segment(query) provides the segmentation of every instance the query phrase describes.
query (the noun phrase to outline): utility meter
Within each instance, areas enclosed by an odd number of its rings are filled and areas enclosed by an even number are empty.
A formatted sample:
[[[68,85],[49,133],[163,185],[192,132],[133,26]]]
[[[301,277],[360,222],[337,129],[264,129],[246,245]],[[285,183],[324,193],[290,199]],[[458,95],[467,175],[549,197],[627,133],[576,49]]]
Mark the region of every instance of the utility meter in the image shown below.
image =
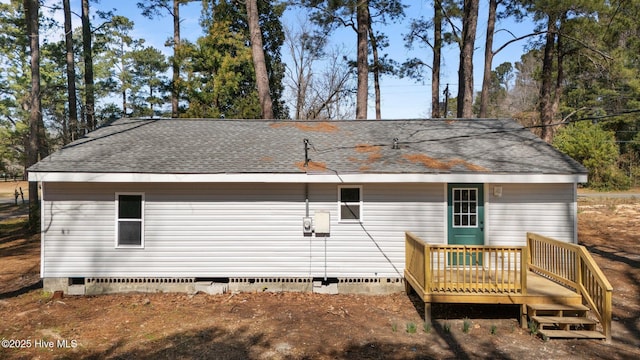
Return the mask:
[[[313,222],[311,217],[303,217],[303,234],[307,235],[311,235],[313,231]]]

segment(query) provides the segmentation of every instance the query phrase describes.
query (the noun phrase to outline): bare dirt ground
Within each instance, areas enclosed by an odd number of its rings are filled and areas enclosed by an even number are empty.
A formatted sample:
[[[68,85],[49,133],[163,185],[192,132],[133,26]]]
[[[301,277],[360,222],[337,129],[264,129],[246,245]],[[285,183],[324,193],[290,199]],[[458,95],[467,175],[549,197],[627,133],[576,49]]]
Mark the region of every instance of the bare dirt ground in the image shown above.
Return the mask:
[[[39,239],[37,235],[25,237],[22,228],[24,217],[5,218],[17,209],[9,203],[0,205],[0,359],[174,359],[540,359],[640,359],[640,199],[581,199],[579,218],[580,242],[589,249],[613,285],[613,338],[611,343],[592,340],[543,340],[520,327],[517,321],[518,309],[483,306],[438,306],[433,308],[434,324],[424,327],[420,302],[404,294],[381,296],[344,295],[324,295],[305,293],[249,293],[217,295],[157,294],[134,294],[55,298],[39,289]]]

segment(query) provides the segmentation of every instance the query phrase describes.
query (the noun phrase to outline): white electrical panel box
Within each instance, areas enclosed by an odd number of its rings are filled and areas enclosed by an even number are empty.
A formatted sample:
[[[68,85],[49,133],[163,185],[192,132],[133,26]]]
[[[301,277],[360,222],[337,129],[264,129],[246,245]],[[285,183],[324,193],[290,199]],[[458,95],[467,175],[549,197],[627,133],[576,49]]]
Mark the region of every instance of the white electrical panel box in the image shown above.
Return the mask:
[[[330,211],[316,211],[314,215],[314,230],[316,234],[322,234],[326,235],[330,234]]]

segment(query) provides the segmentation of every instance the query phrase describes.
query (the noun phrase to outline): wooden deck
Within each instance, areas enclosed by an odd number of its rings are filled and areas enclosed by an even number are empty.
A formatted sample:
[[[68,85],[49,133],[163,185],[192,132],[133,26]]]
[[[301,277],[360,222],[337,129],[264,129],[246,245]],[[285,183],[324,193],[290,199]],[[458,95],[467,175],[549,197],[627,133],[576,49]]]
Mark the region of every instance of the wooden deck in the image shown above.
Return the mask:
[[[441,291],[423,292],[415,291],[424,302],[463,303],[485,303],[508,304],[564,304],[569,305],[582,303],[582,297],[573,291],[533,272],[528,271],[526,278],[526,290],[522,292],[501,292],[496,288],[495,290],[483,291],[475,290],[471,287],[466,291],[451,291],[444,289]],[[414,290],[419,288],[410,274],[405,274],[405,278]],[[443,273],[438,278],[444,282],[445,278]],[[471,277],[467,269],[466,273]]]
[[[425,322],[431,322],[431,303],[503,304],[513,304],[520,305],[520,322],[522,327],[526,329],[527,321],[527,305],[551,304],[556,305],[582,305],[582,296],[571,290],[533,272],[528,271],[525,291],[517,293],[502,293],[497,290],[493,291],[474,291],[473,289],[463,292],[457,291],[453,292],[444,290],[436,292],[428,292],[420,291],[420,287],[415,280],[410,274],[405,273],[405,281],[409,292],[412,288],[425,303],[425,312],[424,316]],[[442,274],[440,279],[445,280]]]
[[[431,303],[442,303],[519,304],[521,309],[521,325],[526,328],[528,309],[544,309],[555,306],[561,314],[563,308],[585,307],[598,321],[602,328],[602,334],[609,341],[611,337],[612,287],[584,247],[559,241],[535,234],[527,233],[526,246],[474,246],[430,244],[410,233],[406,233],[405,283],[408,291],[415,291],[425,303],[425,322],[431,322]],[[553,317],[555,324],[561,323],[569,333],[571,322]],[[541,316],[538,320],[546,326],[547,317]],[[579,321],[586,323],[589,319],[582,316]]]

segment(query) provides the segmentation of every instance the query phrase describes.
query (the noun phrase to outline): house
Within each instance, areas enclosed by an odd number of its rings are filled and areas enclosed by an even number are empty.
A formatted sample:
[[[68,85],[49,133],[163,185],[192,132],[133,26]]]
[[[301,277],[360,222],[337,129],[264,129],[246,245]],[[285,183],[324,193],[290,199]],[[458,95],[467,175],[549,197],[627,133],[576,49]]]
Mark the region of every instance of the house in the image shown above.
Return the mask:
[[[439,119],[372,121],[274,121],[190,119],[121,119],[102,127],[29,167],[29,180],[42,184],[42,249],[41,272],[45,289],[87,294],[114,291],[220,291],[226,289],[361,291],[401,291],[405,258],[405,232],[410,232],[433,244],[524,245],[526,232],[534,232],[570,243],[577,242],[577,184],[587,181],[587,170],[510,119]]]

